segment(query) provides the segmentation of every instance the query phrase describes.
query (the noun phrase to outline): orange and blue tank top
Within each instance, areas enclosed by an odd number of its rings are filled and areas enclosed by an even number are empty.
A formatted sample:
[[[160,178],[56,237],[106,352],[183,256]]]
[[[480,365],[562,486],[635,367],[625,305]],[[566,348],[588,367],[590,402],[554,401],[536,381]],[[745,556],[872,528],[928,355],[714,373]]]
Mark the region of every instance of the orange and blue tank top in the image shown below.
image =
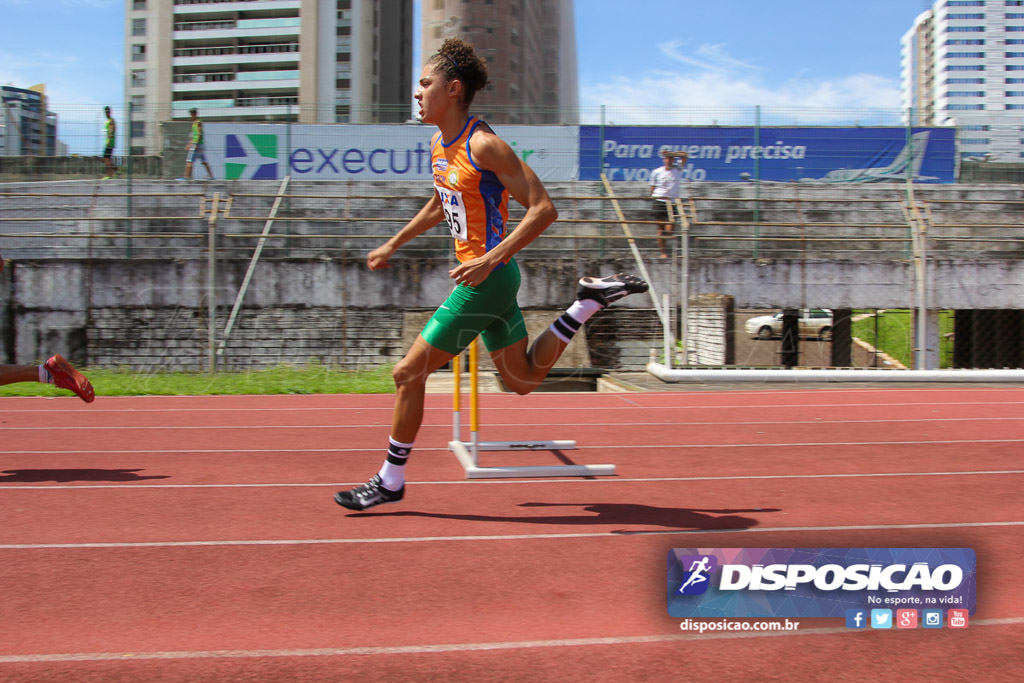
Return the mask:
[[[469,117],[456,139],[448,142],[442,141],[440,132],[436,133],[431,142],[431,157],[434,188],[444,209],[445,218],[455,242],[456,257],[460,263],[482,256],[501,242],[505,235],[508,218],[508,192],[495,173],[479,168],[475,163],[470,152],[469,140],[477,126],[482,123],[477,117]]]

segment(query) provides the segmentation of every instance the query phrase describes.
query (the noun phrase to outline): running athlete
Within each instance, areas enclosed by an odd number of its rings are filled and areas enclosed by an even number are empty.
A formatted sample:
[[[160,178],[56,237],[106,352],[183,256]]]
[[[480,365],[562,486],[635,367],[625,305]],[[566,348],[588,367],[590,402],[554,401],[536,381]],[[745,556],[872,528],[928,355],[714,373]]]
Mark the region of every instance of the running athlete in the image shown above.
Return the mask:
[[[82,375],[59,354],[53,356],[41,365],[0,365],[0,385],[25,382],[36,382],[53,384],[58,387],[72,391],[87,403],[94,401],[94,391],[89,380]],[[4,261],[0,256],[0,271],[3,270]]]
[[[115,175],[116,171],[112,157],[116,139],[116,123],[112,116],[110,106],[104,106],[105,119],[105,140],[103,158],[107,175],[103,179],[109,179]]]
[[[480,335],[506,385],[520,395],[529,393],[541,383],[581,326],[597,311],[628,294],[648,291],[647,283],[632,275],[581,279],[576,301],[529,346],[523,317],[516,301],[521,276],[514,255],[540,235],[558,216],[552,202],[537,176],[487,124],[467,113],[474,96],[487,82],[486,66],[468,43],[449,38],[424,66],[415,95],[422,121],[439,127],[430,144],[435,193],[419,213],[394,236],[367,256],[369,270],[382,270],[399,247],[445,220],[454,239],[458,265],[449,271],[455,289],[434,314],[393,372],[396,394],[388,452],[381,469],[366,484],[335,494],[337,504],[356,511],[404,498],[405,467],[422,420],[427,377],[457,356],[476,336]],[[527,210],[514,230],[506,231],[510,195]]]
[[[191,108],[190,113],[192,124],[190,141],[186,147],[187,153],[185,172],[184,176],[187,180],[192,178],[193,166],[194,162],[201,161],[208,174],[209,178],[213,179],[213,174],[211,169],[205,158],[204,143],[204,135],[203,124],[198,116],[198,112],[196,108]]]
[[[58,387],[71,391],[88,403],[92,402],[95,397],[93,388],[87,378],[82,375],[66,360],[58,354],[53,356],[41,365],[0,365],[0,385],[24,382],[36,382],[52,384]]]

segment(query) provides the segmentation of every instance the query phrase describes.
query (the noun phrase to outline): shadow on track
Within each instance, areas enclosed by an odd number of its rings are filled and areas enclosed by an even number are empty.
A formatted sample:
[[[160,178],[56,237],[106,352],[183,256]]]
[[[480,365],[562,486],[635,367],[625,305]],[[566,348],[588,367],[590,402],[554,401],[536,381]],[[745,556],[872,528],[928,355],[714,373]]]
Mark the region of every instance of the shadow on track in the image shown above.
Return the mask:
[[[522,503],[519,507],[579,507],[585,514],[499,516],[491,515],[440,513],[415,511],[375,512],[354,513],[346,516],[355,518],[376,517],[417,517],[453,520],[556,525],[614,525],[651,526],[674,530],[743,530],[760,524],[757,519],[741,516],[736,513],[755,513],[778,512],[778,509],[697,509],[660,507],[628,503],[554,503],[532,502]],[[635,531],[619,530],[614,533],[644,533]]]
[[[63,483],[79,481],[110,481],[114,482],[129,481],[137,481],[155,479],[167,479],[169,475],[140,476],[136,473],[144,470],[140,469],[31,469],[9,470],[0,472],[0,483],[15,482],[48,482]]]

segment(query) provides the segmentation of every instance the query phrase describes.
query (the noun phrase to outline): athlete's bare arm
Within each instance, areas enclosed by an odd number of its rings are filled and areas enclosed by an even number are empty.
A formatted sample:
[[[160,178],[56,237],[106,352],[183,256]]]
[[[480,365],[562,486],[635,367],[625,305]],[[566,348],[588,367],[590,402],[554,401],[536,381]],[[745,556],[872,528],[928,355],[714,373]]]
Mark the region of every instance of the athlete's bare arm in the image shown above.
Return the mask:
[[[496,246],[483,256],[466,262],[453,269],[449,274],[457,281],[472,286],[481,284],[498,264],[506,261],[544,232],[557,219],[557,212],[545,188],[532,169],[519,159],[508,145],[483,124],[470,138],[470,150],[475,162],[480,168],[493,172],[510,193],[527,211],[517,226]]]
[[[397,233],[384,244],[369,253],[367,260],[367,264],[370,270],[375,270],[390,267],[388,261],[398,248],[443,221],[444,217],[443,209],[440,200],[435,192],[420,211]]]

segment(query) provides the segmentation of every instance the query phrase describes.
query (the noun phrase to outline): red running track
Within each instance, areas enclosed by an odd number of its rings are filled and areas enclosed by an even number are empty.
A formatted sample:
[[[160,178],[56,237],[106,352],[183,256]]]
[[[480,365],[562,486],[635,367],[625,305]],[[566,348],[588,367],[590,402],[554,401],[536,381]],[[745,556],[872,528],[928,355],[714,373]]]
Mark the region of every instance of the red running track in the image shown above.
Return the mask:
[[[1024,389],[959,387],[594,394],[485,395],[482,439],[577,439],[576,451],[487,454],[486,464],[616,463],[615,478],[469,481],[445,445],[451,437],[449,397],[432,395],[411,464],[406,500],[363,513],[348,512],[332,502],[333,491],[361,482],[380,465],[390,422],[391,396],[188,397],[102,398],[88,407],[75,399],[2,398],[0,475],[0,681],[677,680],[681,677],[727,680],[1017,680],[1024,665],[1023,497]],[[972,547],[978,556],[978,609],[967,630],[852,631],[835,619],[804,619],[797,631],[686,633],[664,608],[665,555],[673,547]]]

